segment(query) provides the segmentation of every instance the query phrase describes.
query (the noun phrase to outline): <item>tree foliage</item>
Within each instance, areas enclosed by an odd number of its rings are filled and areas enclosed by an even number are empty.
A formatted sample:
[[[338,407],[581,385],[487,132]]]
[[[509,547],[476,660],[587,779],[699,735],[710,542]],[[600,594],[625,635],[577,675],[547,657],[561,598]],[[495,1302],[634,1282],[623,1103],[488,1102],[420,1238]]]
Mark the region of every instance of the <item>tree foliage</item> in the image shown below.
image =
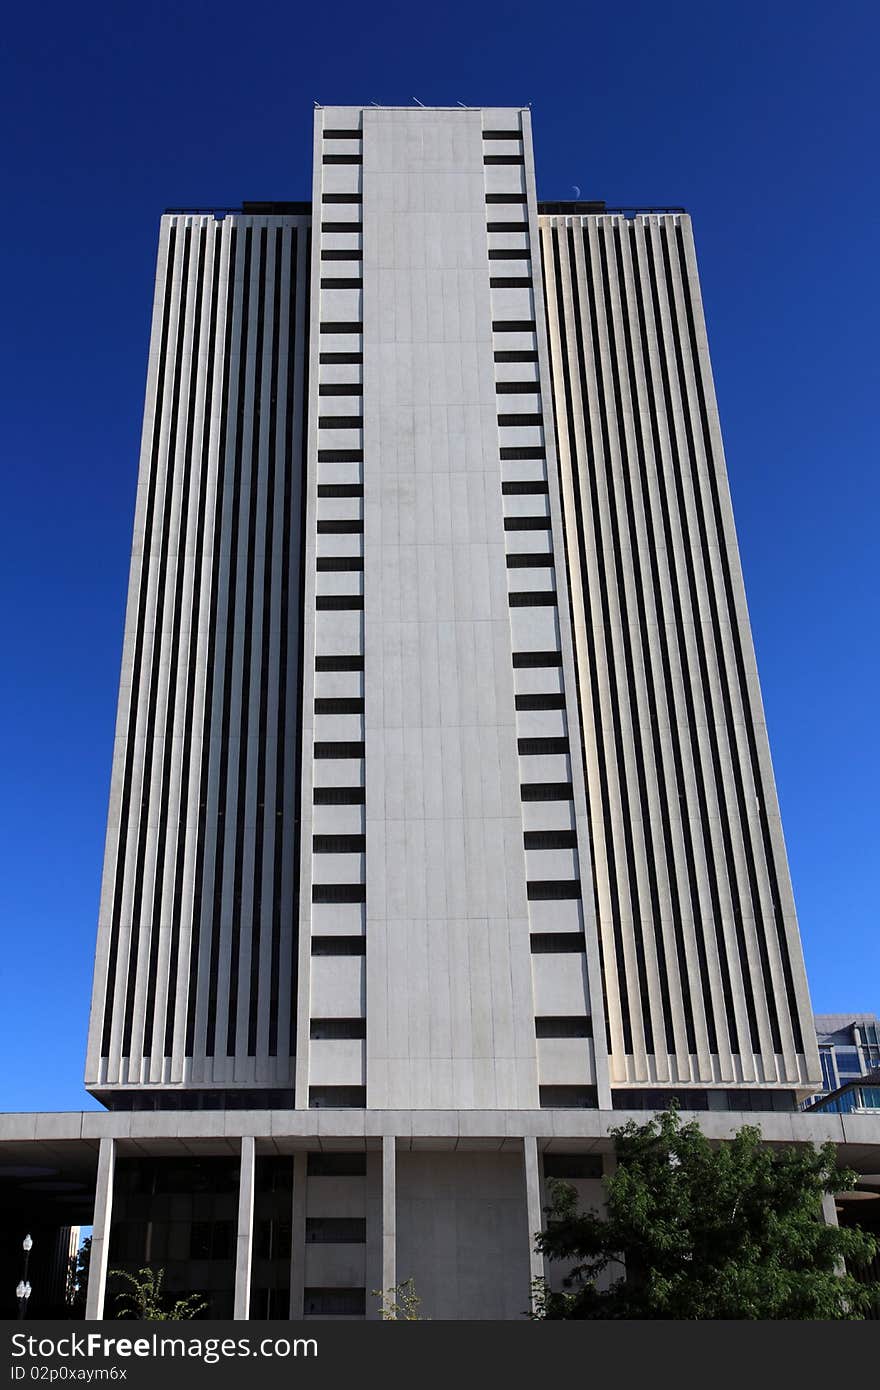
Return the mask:
[[[420,1310],[422,1299],[416,1294],[414,1279],[410,1278],[399,1283],[388,1291],[372,1290],[373,1295],[381,1300],[379,1316],[381,1320],[426,1320]]]
[[[178,1320],[195,1318],[209,1306],[200,1294],[192,1294],[171,1304],[163,1290],[164,1270],[155,1271],[147,1267],[139,1270],[137,1276],[122,1270],[111,1271],[108,1277],[120,1279],[128,1283],[131,1287],[117,1294],[116,1299],[119,1309],[116,1316],[120,1318],[133,1318],[139,1320]]]
[[[73,1312],[83,1316],[86,1306],[92,1237],[86,1237],[80,1245],[75,1256],[71,1259],[68,1274],[68,1302]]]
[[[574,1187],[554,1182],[546,1227],[537,1237],[536,1248],[551,1260],[574,1262],[561,1291],[553,1291],[545,1280],[535,1280],[532,1317],[552,1319],[856,1319],[863,1318],[880,1292],[880,1286],[858,1281],[851,1272],[869,1264],[877,1244],[866,1232],[825,1225],[821,1218],[822,1195],[852,1188],[857,1175],[836,1170],[834,1144],[773,1150],[763,1140],[758,1127],[745,1126],[729,1141],[713,1146],[695,1122],[682,1124],[675,1107],[638,1126],[633,1120],[614,1130],[617,1170],[605,1179],[606,1215],[579,1211]]]

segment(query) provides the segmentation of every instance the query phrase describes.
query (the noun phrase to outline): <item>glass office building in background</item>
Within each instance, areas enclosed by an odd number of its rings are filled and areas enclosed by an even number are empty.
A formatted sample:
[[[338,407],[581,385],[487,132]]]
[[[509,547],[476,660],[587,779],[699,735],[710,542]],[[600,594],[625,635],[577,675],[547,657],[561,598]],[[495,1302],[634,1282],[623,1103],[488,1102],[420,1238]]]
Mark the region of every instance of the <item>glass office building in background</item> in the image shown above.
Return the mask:
[[[823,1085],[822,1092],[805,1103],[805,1108],[835,1111],[839,1113],[880,1112],[880,1020],[873,1014],[816,1015],[815,1022]]]

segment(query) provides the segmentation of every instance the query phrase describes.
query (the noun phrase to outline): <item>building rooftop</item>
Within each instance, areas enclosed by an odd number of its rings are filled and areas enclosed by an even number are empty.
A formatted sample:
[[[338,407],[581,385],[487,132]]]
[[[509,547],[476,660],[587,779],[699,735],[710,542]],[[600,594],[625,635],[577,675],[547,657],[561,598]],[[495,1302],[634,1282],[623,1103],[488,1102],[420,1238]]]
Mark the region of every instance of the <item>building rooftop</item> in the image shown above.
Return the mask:
[[[568,215],[572,216],[607,215],[683,214],[687,211],[686,207],[673,205],[665,206],[646,205],[632,206],[608,206],[604,200],[538,200],[537,207],[539,215]],[[166,215],[197,214],[212,214],[218,217],[229,215],[311,215],[312,205],[311,200],[246,200],[237,206],[192,206],[166,207],[164,211]]]

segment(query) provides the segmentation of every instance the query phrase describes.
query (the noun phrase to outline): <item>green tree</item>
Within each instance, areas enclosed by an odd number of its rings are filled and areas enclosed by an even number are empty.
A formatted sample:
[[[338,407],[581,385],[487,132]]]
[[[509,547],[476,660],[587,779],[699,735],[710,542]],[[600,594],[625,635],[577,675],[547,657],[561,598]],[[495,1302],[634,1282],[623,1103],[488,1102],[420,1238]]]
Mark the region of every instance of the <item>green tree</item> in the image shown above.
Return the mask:
[[[169,1305],[169,1296],[163,1292],[164,1270],[155,1271],[148,1267],[139,1270],[137,1276],[122,1270],[111,1271],[108,1277],[123,1280],[132,1287],[116,1295],[117,1304],[121,1305],[116,1316],[122,1318],[130,1317],[140,1320],[171,1320],[194,1319],[209,1306],[200,1294],[192,1294]]]
[[[420,1311],[421,1299],[415,1292],[414,1279],[410,1278],[397,1284],[390,1291],[373,1290],[371,1294],[381,1300],[379,1316],[381,1320],[426,1320]]]
[[[75,1257],[71,1260],[68,1279],[68,1301],[72,1310],[79,1316],[84,1315],[87,1295],[92,1237],[86,1237],[80,1245]]]
[[[852,1188],[857,1175],[836,1169],[834,1145],[805,1145],[775,1152],[763,1140],[758,1127],[745,1126],[729,1141],[713,1146],[694,1121],[683,1125],[675,1107],[640,1125],[632,1121],[612,1131],[617,1159],[616,1172],[605,1180],[606,1216],[579,1211],[575,1190],[569,1184],[554,1182],[546,1227],[536,1238],[536,1248],[551,1260],[574,1262],[559,1292],[540,1279],[533,1286],[533,1317],[541,1319],[861,1319],[871,1308],[880,1286],[857,1280],[851,1272],[867,1265],[877,1248],[874,1239],[861,1231],[825,1225],[821,1218],[822,1195]]]

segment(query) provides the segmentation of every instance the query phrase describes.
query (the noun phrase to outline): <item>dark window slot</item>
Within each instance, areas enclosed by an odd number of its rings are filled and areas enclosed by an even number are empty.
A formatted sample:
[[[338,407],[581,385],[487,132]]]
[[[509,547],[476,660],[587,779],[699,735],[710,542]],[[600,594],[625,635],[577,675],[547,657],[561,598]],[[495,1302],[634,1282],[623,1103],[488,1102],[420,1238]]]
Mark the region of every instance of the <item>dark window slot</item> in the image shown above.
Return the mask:
[[[359,204],[363,202],[362,193],[323,193],[322,198],[322,204]]]
[[[364,697],[319,697],[314,700],[314,711],[316,715],[335,714],[358,714],[364,712]]]
[[[526,260],[530,259],[530,249],[489,249],[488,256],[490,260]]]
[[[312,1040],[351,1040],[364,1039],[366,1035],[366,1020],[362,1018],[347,1019],[343,1018],[330,1018],[326,1019],[312,1019],[310,1026],[310,1036]]]
[[[534,333],[536,330],[536,322],[533,320],[493,320],[492,325],[492,330],[497,333],[508,332],[529,332]]]
[[[558,953],[567,954],[576,953],[585,954],[585,937],[582,931],[566,932],[534,933],[530,934],[530,946],[532,954],[554,954]]]
[[[516,382],[496,382],[496,394],[540,394],[541,390],[540,382],[536,381]]]
[[[362,1086],[311,1086],[309,1090],[309,1108],[344,1108],[363,1109],[366,1105],[366,1088]],[[361,1293],[360,1310],[364,1308],[363,1290],[332,1290],[336,1293],[354,1294]],[[310,1311],[308,1297],[310,1290],[306,1289],[305,1311]]]
[[[544,1154],[544,1177],[591,1177],[595,1180],[602,1176],[602,1159],[600,1154]],[[592,1029],[587,1033],[545,1033],[543,1037],[592,1037]],[[589,1019],[560,1019],[559,1023],[589,1023]],[[544,1022],[555,1023],[557,1019],[546,1019]]]
[[[365,789],[362,785],[353,787],[315,787],[313,794],[313,805],[356,805],[365,803]]]
[[[566,709],[566,697],[560,692],[553,692],[553,695],[516,695],[516,708],[521,710],[548,709]]]
[[[527,200],[527,195],[521,192],[517,193],[512,192],[510,193],[492,193],[486,194],[485,201],[488,206],[499,205],[526,204]]]
[[[367,955],[367,937],[312,937],[311,942],[311,955]]]
[[[350,655],[317,655],[315,659],[315,672],[364,671],[364,656],[359,654]]]
[[[363,385],[361,381],[347,383],[324,383],[319,386],[319,395],[328,396],[342,396],[363,395]]]
[[[484,165],[489,166],[520,166],[524,165],[524,155],[486,155],[483,160]]]
[[[362,364],[363,360],[363,352],[321,352],[319,355],[319,363],[328,365],[333,364],[340,364],[351,365]]]
[[[495,288],[499,289],[506,288],[533,288],[532,276],[492,276],[490,279],[490,288]]]
[[[364,607],[364,600],[363,595],[346,595],[334,594],[332,595],[317,595],[316,600],[316,611],[361,611]]]
[[[549,517],[505,517],[504,522],[504,531],[538,531],[551,529],[551,522]]]
[[[521,130],[518,128],[511,130],[484,130],[481,137],[485,140],[497,139],[521,141],[522,137]]]
[[[362,556],[353,556],[331,557],[319,556],[316,560],[316,572],[338,572],[363,571],[364,563]]]
[[[520,787],[521,801],[526,802],[555,801],[573,801],[573,787],[571,782],[553,782],[551,783],[522,783]]]
[[[589,1038],[593,1036],[592,1019],[588,1016],[542,1016],[535,1019],[536,1038]],[[592,1176],[586,1173],[572,1173],[567,1176]],[[601,1160],[599,1160],[599,1175],[601,1175]],[[545,1159],[545,1175],[550,1176],[547,1172]],[[561,1172],[553,1176],[564,1176]]]
[[[313,854],[364,853],[366,846],[365,842],[366,837],[362,834],[315,834],[313,838]]]
[[[545,495],[549,493],[549,486],[547,480],[515,480],[502,482],[502,495]]]
[[[539,553],[515,553],[506,555],[507,569],[526,568],[554,568],[553,555],[549,552],[541,552]]]
[[[320,287],[323,289],[361,289],[363,286],[363,280],[359,277],[337,277],[325,276],[320,279]]]
[[[539,1086],[539,1103],[541,1108],[556,1109],[574,1109],[597,1108],[597,1093],[595,1087],[583,1086]]]
[[[511,428],[533,426],[543,426],[543,413],[503,413],[498,415],[497,420],[499,427]]]
[[[499,350],[494,352],[494,361],[498,363],[511,363],[538,362],[538,355],[537,351],[531,350]]]
[[[362,165],[362,155],[358,154],[344,153],[346,154],[324,154],[321,162],[325,165]]]
[[[359,534],[363,532],[363,519],[342,519],[340,520],[317,520],[317,534]]]
[[[581,898],[581,886],[579,878],[571,880],[535,880],[527,882],[527,895],[529,901],[551,901],[576,900]]]
[[[360,1317],[366,1314],[366,1288],[306,1287],[303,1296],[303,1316],[329,1316]],[[310,1108],[350,1106],[361,1109],[365,1104],[365,1088],[311,1087],[310,1092]],[[349,1099],[327,1099],[331,1094],[344,1093]]]
[[[487,232],[529,232],[529,222],[508,222],[491,221],[487,223]]]
[[[314,743],[314,758],[319,760],[326,759],[363,759],[365,750],[364,741],[320,741]]]
[[[360,334],[363,330],[363,326],[362,322],[352,321],[321,321],[319,325],[319,332],[327,334],[337,334],[341,335],[354,334]]]
[[[515,698],[515,706],[518,711],[534,711],[558,709],[565,709],[565,695],[556,691],[556,693],[535,693],[517,694]]]
[[[363,424],[363,419],[362,415],[347,416],[319,416],[318,421],[318,427],[325,429],[361,429]]]
[[[312,904],[352,904],[366,902],[366,885],[361,883],[313,883],[312,888]],[[345,942],[352,941],[363,943],[363,937],[349,938],[345,937],[333,938],[317,938],[313,938],[313,954],[361,954],[361,951],[344,949],[340,950],[315,951],[314,943],[320,940],[339,941]]]
[[[305,1225],[305,1243],[364,1244],[366,1240],[366,1218],[350,1217],[307,1217]]]
[[[512,662],[514,669],[530,669],[548,667],[562,667],[562,654],[557,651],[548,651],[544,652],[536,651],[534,652],[521,652],[512,654]]]
[[[363,137],[360,129],[349,130],[337,129],[324,129],[322,135],[324,140],[331,139],[346,139],[359,140]]]
[[[538,737],[534,738],[518,738],[518,751],[520,756],[539,756],[561,754],[567,754],[569,750],[569,741],[567,737]]]
[[[363,259],[363,253],[362,249],[326,249],[321,251],[320,258],[323,261],[340,261],[359,260]]]
[[[353,221],[337,222],[327,221],[321,223],[321,231],[327,233],[362,233],[362,223]]]
[[[353,1151],[309,1152],[307,1156],[307,1177],[366,1176],[366,1153]]]
[[[534,607],[552,607],[557,606],[557,595],[554,590],[548,591],[517,591],[509,594],[509,606],[513,608]]]
[[[363,498],[363,483],[342,483],[340,484],[318,484],[317,497]]]
[[[524,461],[545,458],[545,448],[541,446],[507,446],[500,448],[499,454],[501,461]]]
[[[524,849],[531,850],[577,849],[577,836],[575,830],[546,830],[544,831],[524,831]]]

